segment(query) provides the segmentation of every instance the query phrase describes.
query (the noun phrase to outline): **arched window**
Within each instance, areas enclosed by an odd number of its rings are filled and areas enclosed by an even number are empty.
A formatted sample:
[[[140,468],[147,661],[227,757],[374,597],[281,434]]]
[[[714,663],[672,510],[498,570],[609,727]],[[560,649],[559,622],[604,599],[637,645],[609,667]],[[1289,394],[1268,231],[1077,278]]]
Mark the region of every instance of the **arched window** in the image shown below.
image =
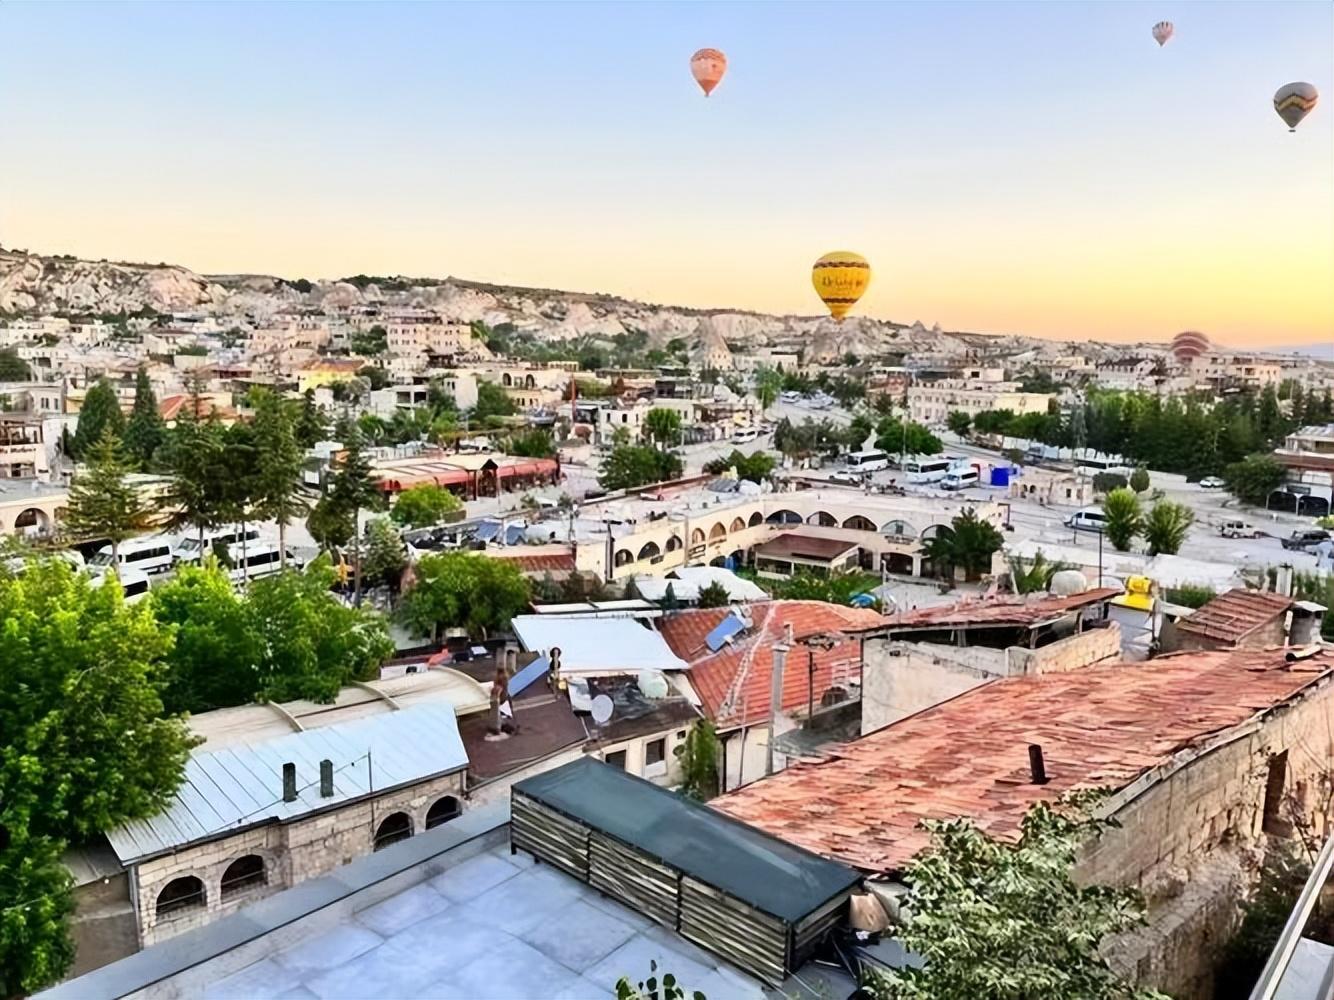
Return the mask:
[[[634,561],[632,553],[628,550],[617,550],[614,556],[614,566],[619,567],[624,566]]]
[[[726,530],[721,522],[717,522],[709,531],[709,537],[710,541],[721,539],[726,536]]]
[[[702,543],[705,541],[705,536],[702,529],[696,528],[691,533],[691,545]]]
[[[732,534],[739,531],[745,530],[746,524],[742,518],[738,517],[733,520],[729,529]]]
[[[510,387],[512,384],[512,380],[510,375],[507,373],[502,375],[502,385],[505,387]]]
[[[237,859],[230,864],[223,873],[220,885],[222,899],[224,900],[249,888],[266,884],[267,880],[264,860],[260,856],[252,854]]]
[[[885,536],[896,537],[911,538],[916,536],[915,530],[908,522],[901,520],[894,520],[886,523],[880,530]]]
[[[457,798],[448,795],[442,797],[432,804],[426,815],[425,822],[425,829],[430,830],[451,820],[461,815],[462,809]]]
[[[48,519],[44,512],[35,508],[27,508],[20,512],[14,523],[14,532],[25,532],[25,529],[35,529],[40,532],[47,527]],[[32,534],[32,530],[26,530],[26,533]]]
[[[639,550],[638,557],[639,560],[649,559],[657,556],[661,553],[659,547],[654,541],[649,541]]]
[[[941,524],[933,524],[924,529],[921,534],[922,541],[928,541],[936,536],[942,530],[949,530],[949,526]]]
[[[197,876],[181,876],[172,880],[159,892],[156,903],[156,914],[158,918],[171,915],[187,909],[204,906],[206,901],[204,885]]]
[[[757,526],[762,524],[764,520],[763,516],[759,511],[755,511],[751,515],[748,522],[751,527]]]
[[[810,515],[807,519],[808,524],[826,527],[836,527],[838,523],[837,519],[830,513],[823,511],[817,511]]]
[[[843,527],[847,529],[866,531],[875,531],[876,527],[874,523],[867,518],[861,515],[852,515],[843,522]]]
[[[800,515],[794,511],[786,509],[782,509],[769,515],[767,519],[767,523],[784,524],[798,524],[802,523],[802,519]]]
[[[666,546],[666,551],[669,552],[675,551],[683,547],[683,543],[679,537],[675,535],[671,535],[667,541]]]
[[[413,834],[412,820],[408,814],[403,812],[394,812],[383,819],[376,830],[373,848],[377,851],[394,843],[410,838]]]

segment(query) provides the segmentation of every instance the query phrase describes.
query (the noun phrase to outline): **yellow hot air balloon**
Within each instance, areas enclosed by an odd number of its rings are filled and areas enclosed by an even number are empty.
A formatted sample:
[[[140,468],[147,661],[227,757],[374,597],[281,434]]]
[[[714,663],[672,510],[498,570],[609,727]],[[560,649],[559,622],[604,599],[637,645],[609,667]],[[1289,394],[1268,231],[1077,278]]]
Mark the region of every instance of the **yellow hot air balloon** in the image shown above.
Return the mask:
[[[835,320],[841,320],[866,291],[871,277],[871,268],[866,259],[854,252],[836,251],[824,255],[815,262],[812,271],[812,284]]]

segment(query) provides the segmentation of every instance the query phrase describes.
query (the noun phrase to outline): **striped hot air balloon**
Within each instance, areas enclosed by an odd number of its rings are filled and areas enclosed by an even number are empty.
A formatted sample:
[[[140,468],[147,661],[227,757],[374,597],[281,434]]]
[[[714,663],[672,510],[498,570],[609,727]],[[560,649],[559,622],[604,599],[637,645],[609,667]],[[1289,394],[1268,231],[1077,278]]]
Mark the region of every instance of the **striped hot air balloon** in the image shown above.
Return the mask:
[[[1290,131],[1295,131],[1296,127],[1316,105],[1318,98],[1318,92],[1314,86],[1305,82],[1293,82],[1283,86],[1274,94],[1274,106],[1277,113],[1288,126]]]
[[[839,251],[825,254],[815,262],[812,272],[812,284],[833,317],[840,321],[863,295],[870,282],[871,268],[865,258],[853,252]]]
[[[1185,331],[1177,335],[1173,340],[1171,346],[1172,353],[1179,363],[1187,364],[1195,358],[1211,350],[1211,343],[1205,334],[1194,331]]]
[[[1161,48],[1174,35],[1174,25],[1168,21],[1160,21],[1153,26],[1152,31],[1153,38],[1157,41]]]
[[[691,73],[707,97],[718,84],[726,72],[727,60],[723,52],[712,48],[702,48],[694,53],[690,61]]]

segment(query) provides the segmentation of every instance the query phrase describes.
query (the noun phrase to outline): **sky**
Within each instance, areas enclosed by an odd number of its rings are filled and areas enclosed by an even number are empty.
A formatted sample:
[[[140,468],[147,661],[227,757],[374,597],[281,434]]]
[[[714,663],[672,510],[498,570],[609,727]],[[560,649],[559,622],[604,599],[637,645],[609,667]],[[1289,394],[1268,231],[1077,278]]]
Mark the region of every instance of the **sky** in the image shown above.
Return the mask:
[[[182,264],[204,273],[256,272],[317,279],[361,273],[437,276],[622,295],[656,303],[816,314],[809,265],[827,250],[855,250],[870,259],[875,275],[857,314],[955,329],[1106,340],[1163,340],[1191,328],[1234,347],[1334,342],[1334,4],[1161,2],[1157,3],[297,3],[0,3],[0,245],[44,252]],[[1293,135],[1273,113],[1272,92],[1294,79],[1314,83],[1323,101]],[[728,75],[707,101],[689,76],[690,53],[707,45],[728,53]],[[1149,32],[1163,18],[1175,22],[1177,35],[1161,50]]]

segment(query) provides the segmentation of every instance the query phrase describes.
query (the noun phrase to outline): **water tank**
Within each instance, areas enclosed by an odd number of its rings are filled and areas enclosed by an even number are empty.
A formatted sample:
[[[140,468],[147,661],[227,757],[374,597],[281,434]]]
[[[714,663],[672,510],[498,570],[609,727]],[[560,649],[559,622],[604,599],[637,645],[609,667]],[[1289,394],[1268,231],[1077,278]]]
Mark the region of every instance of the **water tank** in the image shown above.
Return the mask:
[[[1051,594],[1062,597],[1077,595],[1086,592],[1089,588],[1088,582],[1083,573],[1077,570],[1062,570],[1053,574],[1049,589]]]

